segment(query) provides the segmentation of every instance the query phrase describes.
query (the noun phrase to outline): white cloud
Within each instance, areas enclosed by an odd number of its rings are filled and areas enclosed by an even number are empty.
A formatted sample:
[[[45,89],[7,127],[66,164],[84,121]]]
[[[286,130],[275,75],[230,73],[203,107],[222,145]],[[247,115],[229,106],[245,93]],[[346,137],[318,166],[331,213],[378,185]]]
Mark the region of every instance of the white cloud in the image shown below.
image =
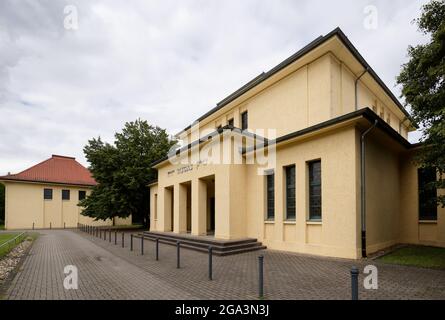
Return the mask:
[[[406,61],[406,47],[424,41],[410,21],[418,16],[420,7],[425,1],[303,1],[281,0],[210,1],[206,0],[170,1],[135,1],[127,2],[106,0],[92,1],[83,0],[67,1],[36,0],[20,1],[7,0],[0,3],[0,174],[19,171],[55,153],[75,156],[86,165],[82,150],[88,139],[99,135],[110,141],[114,132],[120,130],[125,122],[141,117],[174,133],[181,129],[207,111],[223,98],[261,72],[271,68],[318,36],[340,26],[389,87],[393,88],[401,64]],[[364,30],[363,25],[363,8],[369,4],[376,5],[379,13],[379,26],[377,30]],[[69,3],[79,8],[79,30],[65,30],[63,9]]]

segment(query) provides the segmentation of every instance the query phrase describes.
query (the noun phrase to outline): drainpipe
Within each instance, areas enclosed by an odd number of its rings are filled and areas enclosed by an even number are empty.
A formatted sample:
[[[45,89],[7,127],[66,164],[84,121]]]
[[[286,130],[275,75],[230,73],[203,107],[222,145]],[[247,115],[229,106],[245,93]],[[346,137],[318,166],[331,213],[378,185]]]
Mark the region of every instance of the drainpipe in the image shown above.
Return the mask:
[[[365,258],[367,257],[366,248],[366,185],[365,162],[365,139],[368,134],[377,126],[379,120],[375,120],[374,124],[367,130],[361,135],[361,161],[360,159],[361,165],[361,203],[361,237],[362,257]]]
[[[356,78],[355,83],[355,110],[358,110],[358,83],[361,78],[368,72],[368,67]]]

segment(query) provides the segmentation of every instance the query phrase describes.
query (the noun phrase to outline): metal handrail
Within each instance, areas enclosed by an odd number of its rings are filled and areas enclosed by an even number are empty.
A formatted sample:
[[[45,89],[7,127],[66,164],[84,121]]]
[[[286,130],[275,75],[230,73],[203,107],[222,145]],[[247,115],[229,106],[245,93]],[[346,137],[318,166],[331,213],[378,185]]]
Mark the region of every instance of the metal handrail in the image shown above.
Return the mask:
[[[26,235],[27,232],[23,232],[21,233],[15,237],[0,245],[0,249],[6,246],[6,245],[10,246],[8,245],[13,242],[16,244],[17,239],[18,239],[24,235]]]

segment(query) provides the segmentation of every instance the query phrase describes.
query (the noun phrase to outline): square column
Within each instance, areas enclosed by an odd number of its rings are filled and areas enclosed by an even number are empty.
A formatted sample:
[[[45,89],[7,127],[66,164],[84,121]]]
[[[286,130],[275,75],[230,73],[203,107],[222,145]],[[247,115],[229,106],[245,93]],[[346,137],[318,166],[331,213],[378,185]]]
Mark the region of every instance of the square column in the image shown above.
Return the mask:
[[[166,232],[173,231],[172,226],[172,214],[173,206],[172,208],[173,196],[173,188],[172,187],[168,188],[164,188],[161,190],[159,190],[159,199],[160,205],[159,209],[160,209],[158,213],[159,231]]]
[[[192,182],[192,191],[191,189],[192,197],[192,235],[198,236],[207,234],[207,220],[206,222],[207,214],[207,186],[206,182],[200,179],[194,179]]]
[[[174,230],[172,230],[176,233],[187,233],[187,186],[180,184],[174,186]]]

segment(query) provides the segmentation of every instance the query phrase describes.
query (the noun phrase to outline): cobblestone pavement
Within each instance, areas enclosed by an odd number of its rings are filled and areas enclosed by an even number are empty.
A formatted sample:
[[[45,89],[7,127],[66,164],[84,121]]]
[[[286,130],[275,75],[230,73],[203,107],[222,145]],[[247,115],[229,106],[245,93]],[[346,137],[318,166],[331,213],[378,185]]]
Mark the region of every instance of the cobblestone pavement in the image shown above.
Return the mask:
[[[324,258],[267,250],[248,253],[233,256],[213,258],[213,281],[208,280],[208,255],[184,249],[181,252],[181,269],[176,269],[176,248],[165,244],[160,244],[160,261],[155,261],[155,244],[147,239],[144,243],[144,255],[141,254],[141,239],[134,239],[134,252],[130,251],[130,234],[125,234],[124,249],[121,243],[121,233],[117,237],[117,245],[114,244],[114,232],[110,243],[107,235],[106,241],[78,231],[54,231],[43,231],[12,283],[7,295],[8,299],[257,299],[258,285],[258,255],[264,255],[265,294],[267,299],[350,299],[350,268],[354,265],[358,266],[362,273],[364,267],[369,264],[377,265],[379,273],[379,289],[370,291],[360,287],[360,299],[445,299],[445,271],[388,265],[373,261],[353,261],[349,260]],[[79,270],[79,289],[67,291],[63,287],[63,267],[68,264],[76,265]],[[362,274],[359,283],[364,283]]]
[[[174,287],[140,268],[118,257],[111,252],[93,243],[76,232],[60,230],[40,231],[42,232],[34,244],[11,284],[6,296],[7,299],[25,299],[29,300],[40,299],[170,299],[195,299],[193,295]],[[65,276],[64,267],[68,265],[75,265],[78,269],[78,290],[65,290],[63,284]]]

